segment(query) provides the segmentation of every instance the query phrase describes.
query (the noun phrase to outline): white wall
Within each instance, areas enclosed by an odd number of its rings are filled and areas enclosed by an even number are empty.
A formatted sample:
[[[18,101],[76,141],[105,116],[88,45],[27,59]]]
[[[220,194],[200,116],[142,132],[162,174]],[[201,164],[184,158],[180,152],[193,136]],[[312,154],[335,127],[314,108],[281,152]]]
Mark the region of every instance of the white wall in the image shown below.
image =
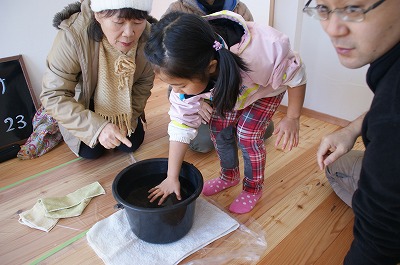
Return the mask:
[[[303,1],[283,0],[275,0],[274,27],[289,35],[294,49],[300,51],[308,70],[308,86],[305,104],[306,108],[341,118],[350,120],[356,117],[368,108],[372,96],[365,84],[365,69],[355,70],[348,70],[340,66],[336,55],[329,41],[318,22],[304,16],[301,12]],[[46,57],[57,31],[52,26],[52,20],[54,15],[74,0],[39,0],[35,1],[23,0],[1,0],[2,15],[0,17],[0,29],[2,33],[0,44],[0,58],[22,54],[37,99],[41,89],[41,80],[44,70]],[[243,0],[252,12],[256,22],[268,25],[269,17],[269,1],[249,0]],[[159,19],[173,0],[153,0],[153,8],[152,15]],[[288,101],[285,99],[284,104]]]
[[[151,12],[151,15],[158,19],[160,19],[163,14],[170,4],[170,3],[175,2],[172,0],[153,0],[153,8]]]
[[[0,51],[0,58],[22,54],[25,65],[34,91],[38,100],[41,88],[41,81],[45,66],[45,60],[57,31],[52,25],[52,21],[54,14],[62,10],[62,8],[73,1],[67,0],[56,0],[58,1],[42,0],[33,1],[27,0],[1,0],[1,6],[0,27],[1,32]]]
[[[373,94],[368,87],[366,83],[366,73],[368,66],[358,69],[350,69],[343,67],[340,63],[336,53],[328,37],[323,31],[318,21],[308,17],[304,17],[303,26],[301,33],[301,47],[300,51],[307,67],[308,79],[308,86],[305,107],[313,110],[349,120],[354,119],[369,109]]]

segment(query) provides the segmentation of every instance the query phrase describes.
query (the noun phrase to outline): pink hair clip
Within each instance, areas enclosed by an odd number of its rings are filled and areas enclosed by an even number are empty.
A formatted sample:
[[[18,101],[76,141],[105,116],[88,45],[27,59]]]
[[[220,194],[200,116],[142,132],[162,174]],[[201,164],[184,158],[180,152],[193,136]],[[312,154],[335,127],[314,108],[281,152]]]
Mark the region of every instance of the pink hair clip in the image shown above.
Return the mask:
[[[221,43],[215,40],[214,43],[213,48],[216,50],[214,51],[219,51],[223,46]]]

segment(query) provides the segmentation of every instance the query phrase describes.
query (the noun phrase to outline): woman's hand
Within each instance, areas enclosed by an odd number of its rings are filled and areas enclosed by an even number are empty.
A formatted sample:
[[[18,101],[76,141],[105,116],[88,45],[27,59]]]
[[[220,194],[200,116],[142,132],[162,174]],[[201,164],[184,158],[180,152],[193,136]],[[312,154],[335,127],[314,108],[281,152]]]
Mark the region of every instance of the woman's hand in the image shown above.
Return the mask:
[[[98,136],[99,143],[107,149],[113,149],[118,146],[122,143],[129,147],[133,146],[132,145],[132,144],[126,136],[127,135],[127,131],[121,131],[117,125],[110,123],[108,123],[103,129],[100,133],[99,138]]]
[[[281,141],[282,139],[282,150],[285,150],[285,148],[288,148],[289,152],[293,147],[297,147],[299,142],[299,133],[300,125],[299,118],[290,118],[286,116],[279,122],[275,129],[273,133],[273,134],[278,136],[275,143],[275,147],[278,148]]]
[[[211,117],[213,110],[213,109],[207,102],[203,101],[201,103],[201,107],[198,113],[202,118],[202,123],[204,124],[208,124],[211,118]]]
[[[148,191],[150,194],[148,197],[152,203],[154,201],[158,198],[161,197],[157,205],[161,205],[170,194],[175,193],[176,196],[178,200],[181,200],[180,187],[180,183],[178,178],[168,177],[158,185],[152,188]]]

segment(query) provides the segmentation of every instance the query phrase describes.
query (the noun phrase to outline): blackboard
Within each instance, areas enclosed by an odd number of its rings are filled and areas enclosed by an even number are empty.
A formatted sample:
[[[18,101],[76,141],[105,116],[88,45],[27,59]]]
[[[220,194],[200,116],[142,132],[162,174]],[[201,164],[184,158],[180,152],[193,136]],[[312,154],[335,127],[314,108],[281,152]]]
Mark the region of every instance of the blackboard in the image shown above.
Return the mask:
[[[17,144],[23,144],[33,131],[32,124],[32,119],[34,116],[38,107],[23,61],[22,55],[12,56],[14,57],[1,58],[0,61],[0,149],[5,149]]]

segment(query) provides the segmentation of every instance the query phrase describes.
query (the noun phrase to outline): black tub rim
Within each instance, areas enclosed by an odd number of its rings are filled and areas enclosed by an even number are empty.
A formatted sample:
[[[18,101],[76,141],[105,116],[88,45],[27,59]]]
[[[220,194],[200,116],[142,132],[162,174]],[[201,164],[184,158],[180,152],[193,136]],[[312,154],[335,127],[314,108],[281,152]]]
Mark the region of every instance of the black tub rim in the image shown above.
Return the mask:
[[[114,197],[118,203],[117,204],[118,206],[121,205],[125,208],[145,213],[159,213],[170,212],[183,207],[186,207],[197,199],[201,194],[204,182],[201,172],[192,164],[183,160],[181,167],[186,166],[193,170],[195,174],[199,176],[199,183],[198,187],[196,187],[194,192],[186,199],[175,204],[174,205],[162,208],[149,208],[137,206],[133,205],[129,203],[120,196],[117,191],[117,186],[120,180],[124,175],[128,171],[133,167],[141,166],[139,164],[152,163],[168,162],[168,158],[151,158],[147,159],[141,160],[130,165],[126,167],[118,173],[113,182],[112,187],[112,192]]]

